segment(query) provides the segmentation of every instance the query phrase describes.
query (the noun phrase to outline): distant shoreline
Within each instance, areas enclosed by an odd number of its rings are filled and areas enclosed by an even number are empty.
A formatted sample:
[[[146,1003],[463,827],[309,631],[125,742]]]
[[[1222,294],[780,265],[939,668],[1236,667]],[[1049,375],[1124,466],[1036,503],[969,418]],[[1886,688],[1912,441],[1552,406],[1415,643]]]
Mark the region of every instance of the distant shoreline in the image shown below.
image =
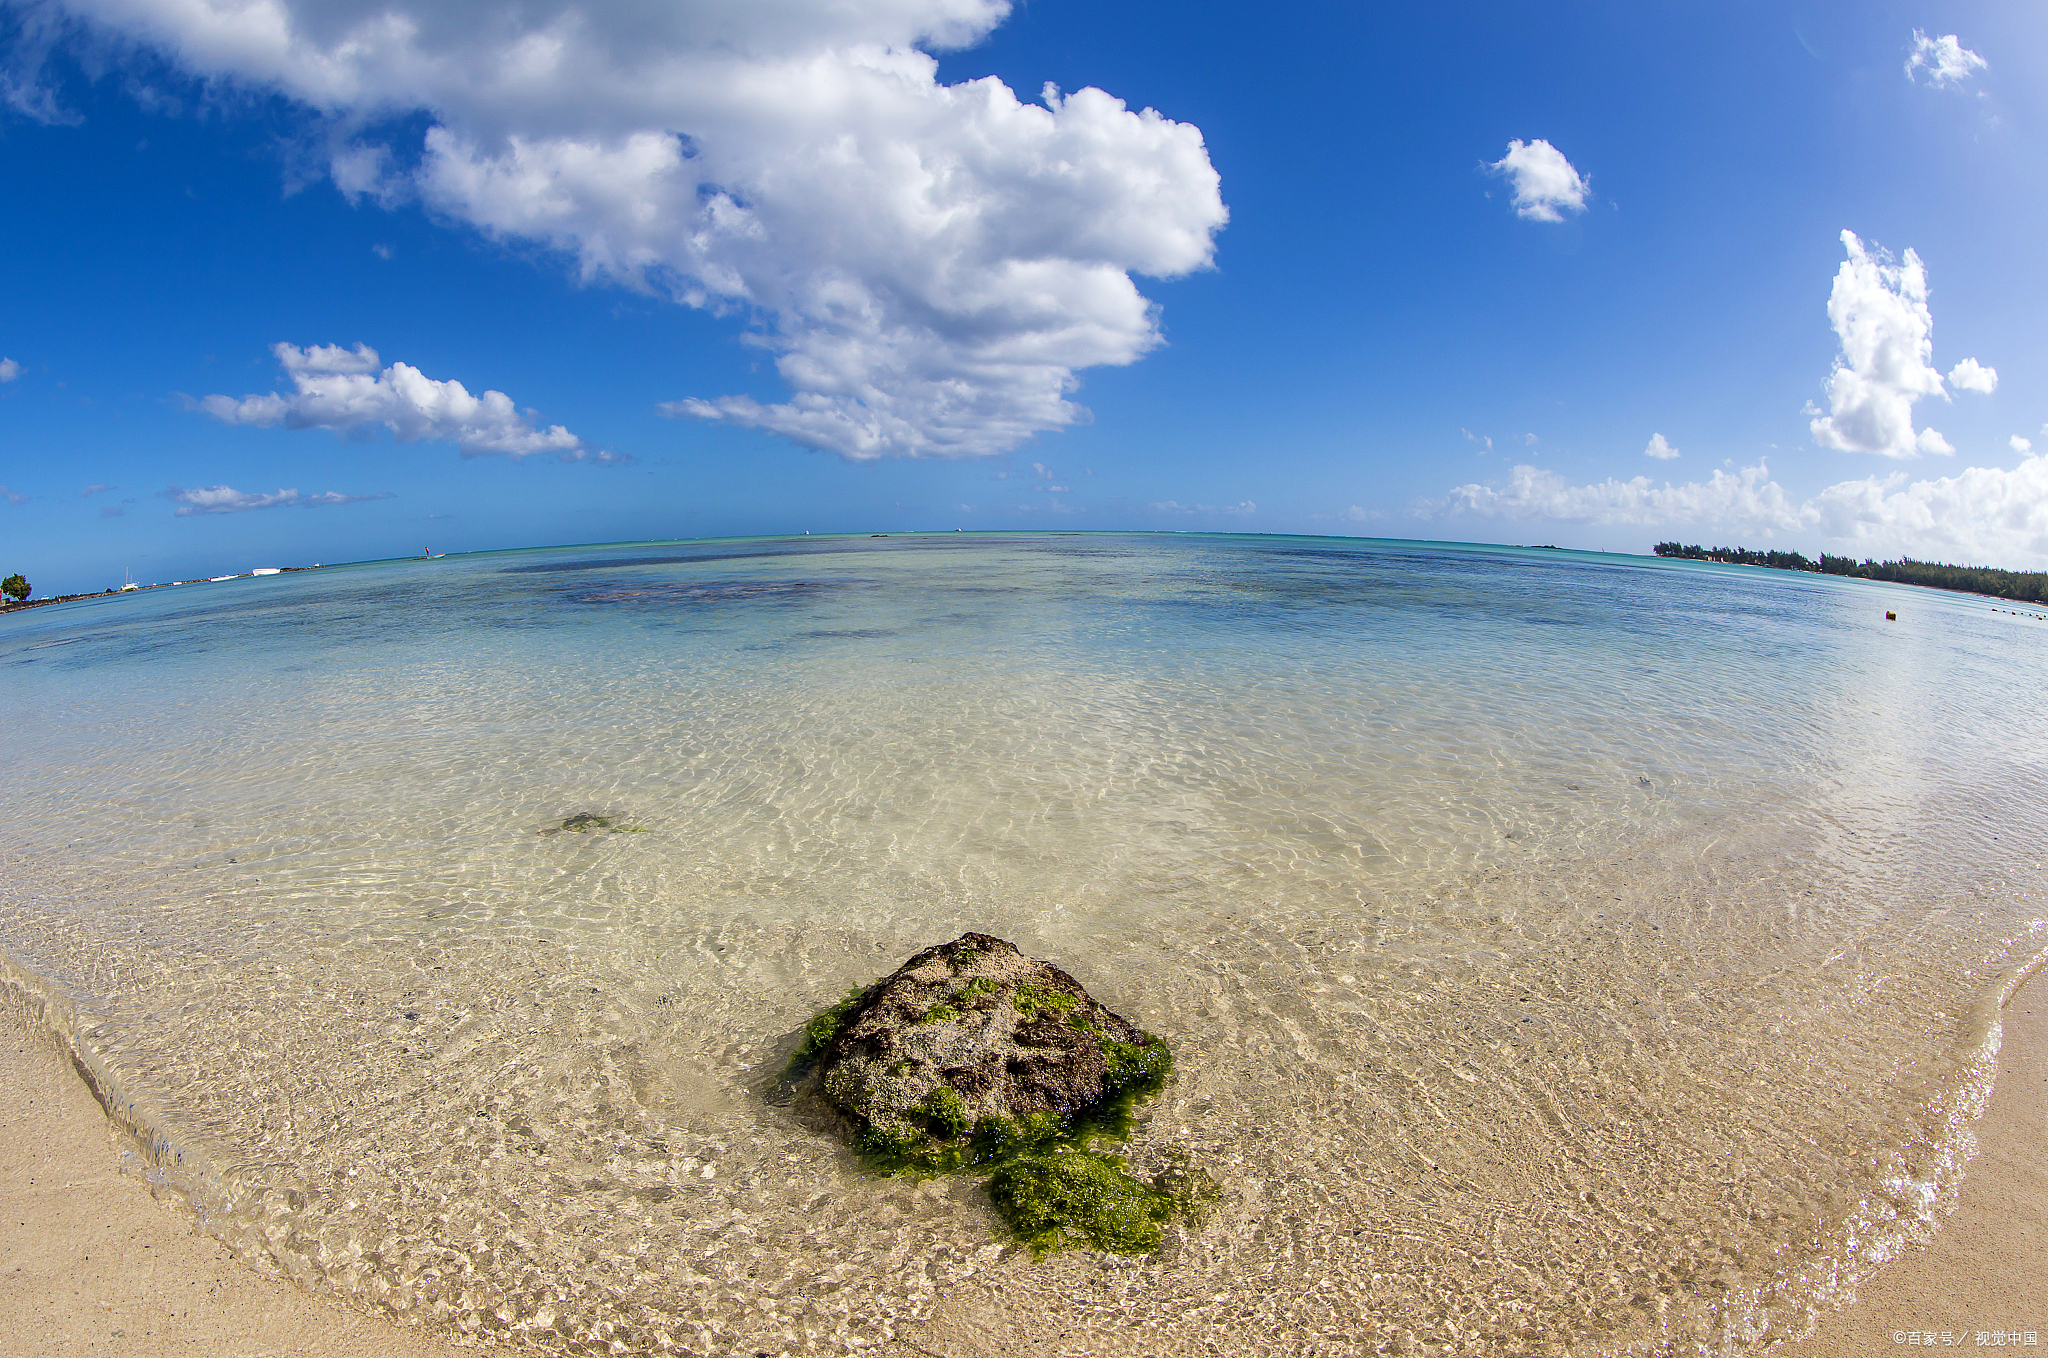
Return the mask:
[[[2001,568],[1962,566],[1918,561],[1907,557],[1882,562],[1870,557],[1861,562],[1823,553],[1817,562],[1796,551],[1755,551],[1740,547],[1705,547],[1660,541],[1652,550],[1659,558],[1703,561],[1716,564],[1740,565],[1887,582],[2048,606],[2048,572],[2013,572]]]
[[[235,575],[110,588],[105,590],[48,597],[48,598],[0,602],[0,613],[4,613],[75,601],[141,593],[189,584],[212,583],[228,580],[323,569],[323,565],[317,564],[313,566],[267,568],[260,571],[244,572]]]

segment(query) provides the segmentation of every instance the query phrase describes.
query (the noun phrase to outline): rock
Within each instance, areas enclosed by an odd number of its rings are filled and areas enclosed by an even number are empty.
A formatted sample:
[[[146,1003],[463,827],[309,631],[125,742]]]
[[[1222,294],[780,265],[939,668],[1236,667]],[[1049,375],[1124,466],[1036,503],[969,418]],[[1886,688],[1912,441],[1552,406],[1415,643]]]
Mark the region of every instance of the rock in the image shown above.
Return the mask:
[[[542,829],[538,833],[545,837],[564,832],[583,834],[598,832],[625,833],[644,833],[642,827],[619,824],[620,817],[583,812],[568,817],[557,825]]]
[[[1147,1181],[1131,1176],[1123,1159],[1092,1144],[1129,1138],[1133,1104],[1161,1089],[1173,1065],[1168,1045],[1097,1003],[1072,976],[991,936],[971,932],[948,944],[928,949],[873,986],[856,989],[805,1025],[783,1077],[782,1092],[826,1100],[856,1128],[856,1146],[879,1168],[916,1173],[962,1171],[988,1175],[988,1199],[1017,1241],[1039,1256],[1074,1245],[1135,1257],[1161,1249],[1168,1221],[1198,1226],[1211,1215],[1222,1189],[1184,1150],[1168,1150],[1162,1171]]]
[[[1071,975],[992,936],[969,932],[956,941],[922,951],[889,976],[811,1021],[792,1067],[816,1058],[825,1097],[858,1125],[858,1148],[885,1160],[933,1170],[992,1164],[1054,1141],[1072,1145],[1090,1129],[1116,1135],[1124,1131],[1131,1102],[1160,1088],[1171,1067],[1167,1044],[1099,1004]]]

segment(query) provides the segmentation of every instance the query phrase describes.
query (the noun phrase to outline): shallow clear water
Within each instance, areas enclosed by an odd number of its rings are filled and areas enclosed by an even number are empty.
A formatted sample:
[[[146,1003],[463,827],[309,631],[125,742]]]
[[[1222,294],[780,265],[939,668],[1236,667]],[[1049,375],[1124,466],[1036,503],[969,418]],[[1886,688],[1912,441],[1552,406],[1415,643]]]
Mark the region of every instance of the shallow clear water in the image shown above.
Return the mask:
[[[36,610],[0,619],[7,869],[0,881],[0,953],[136,1135],[136,1162],[258,1263],[454,1330],[549,1350],[828,1353],[981,1325],[1016,1353],[1736,1351],[1781,1339],[1943,1210],[1989,1080],[1997,994],[2048,945],[2040,860],[2048,722],[2037,701],[2048,623],[1971,597],[1776,572],[1562,552],[1331,539],[952,534],[562,548],[319,570]],[[975,1182],[878,1180],[763,1087],[811,1010],[971,927],[1053,960],[1179,1051],[1182,1069],[1133,1141],[1138,1170],[1185,1146],[1226,1185],[1219,1217],[1142,1263],[1068,1254],[1039,1264],[1003,1246]],[[641,834],[539,834],[579,811],[617,815]]]

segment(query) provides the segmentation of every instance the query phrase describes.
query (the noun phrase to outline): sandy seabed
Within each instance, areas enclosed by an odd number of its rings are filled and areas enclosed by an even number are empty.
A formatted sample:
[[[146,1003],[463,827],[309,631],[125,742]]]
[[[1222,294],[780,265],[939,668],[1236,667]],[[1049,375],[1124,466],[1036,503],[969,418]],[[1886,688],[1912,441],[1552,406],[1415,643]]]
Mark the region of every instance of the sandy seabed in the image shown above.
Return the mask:
[[[18,1009],[8,1009],[0,1036],[0,1316],[0,1355],[197,1357],[421,1358],[478,1352],[266,1276],[199,1231],[181,1199],[154,1196],[144,1180],[122,1172],[121,1139],[53,1039]],[[1844,1358],[1933,1347],[1992,1348],[1991,1335],[2048,1331],[2048,1063],[2048,982],[2037,978],[2006,1009],[1997,1081],[1954,1212],[1931,1243],[1910,1247],[1862,1288],[1855,1302],[1822,1320],[1813,1338],[1780,1349],[1799,1358]],[[1047,1358],[1067,1351],[1004,1334],[976,1304],[977,1287],[1001,1284],[999,1276],[939,1299],[933,1316],[879,1351],[893,1358]],[[1020,1256],[1008,1268],[1031,1268]]]

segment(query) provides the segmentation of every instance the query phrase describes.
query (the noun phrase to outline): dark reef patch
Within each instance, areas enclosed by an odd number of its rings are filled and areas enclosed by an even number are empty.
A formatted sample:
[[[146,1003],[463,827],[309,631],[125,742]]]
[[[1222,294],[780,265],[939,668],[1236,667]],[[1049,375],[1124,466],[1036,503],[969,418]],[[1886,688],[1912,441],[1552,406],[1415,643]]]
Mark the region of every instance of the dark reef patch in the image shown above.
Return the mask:
[[[625,603],[636,602],[707,605],[769,603],[799,603],[860,582],[848,581],[790,580],[764,581],[727,580],[682,582],[612,583],[570,592],[565,597],[577,603]]]
[[[665,565],[687,565],[799,556],[822,555],[853,550],[849,548],[821,548],[817,549],[776,549],[748,552],[615,558],[599,558],[560,562],[537,563],[503,568],[503,574],[552,574]]]

